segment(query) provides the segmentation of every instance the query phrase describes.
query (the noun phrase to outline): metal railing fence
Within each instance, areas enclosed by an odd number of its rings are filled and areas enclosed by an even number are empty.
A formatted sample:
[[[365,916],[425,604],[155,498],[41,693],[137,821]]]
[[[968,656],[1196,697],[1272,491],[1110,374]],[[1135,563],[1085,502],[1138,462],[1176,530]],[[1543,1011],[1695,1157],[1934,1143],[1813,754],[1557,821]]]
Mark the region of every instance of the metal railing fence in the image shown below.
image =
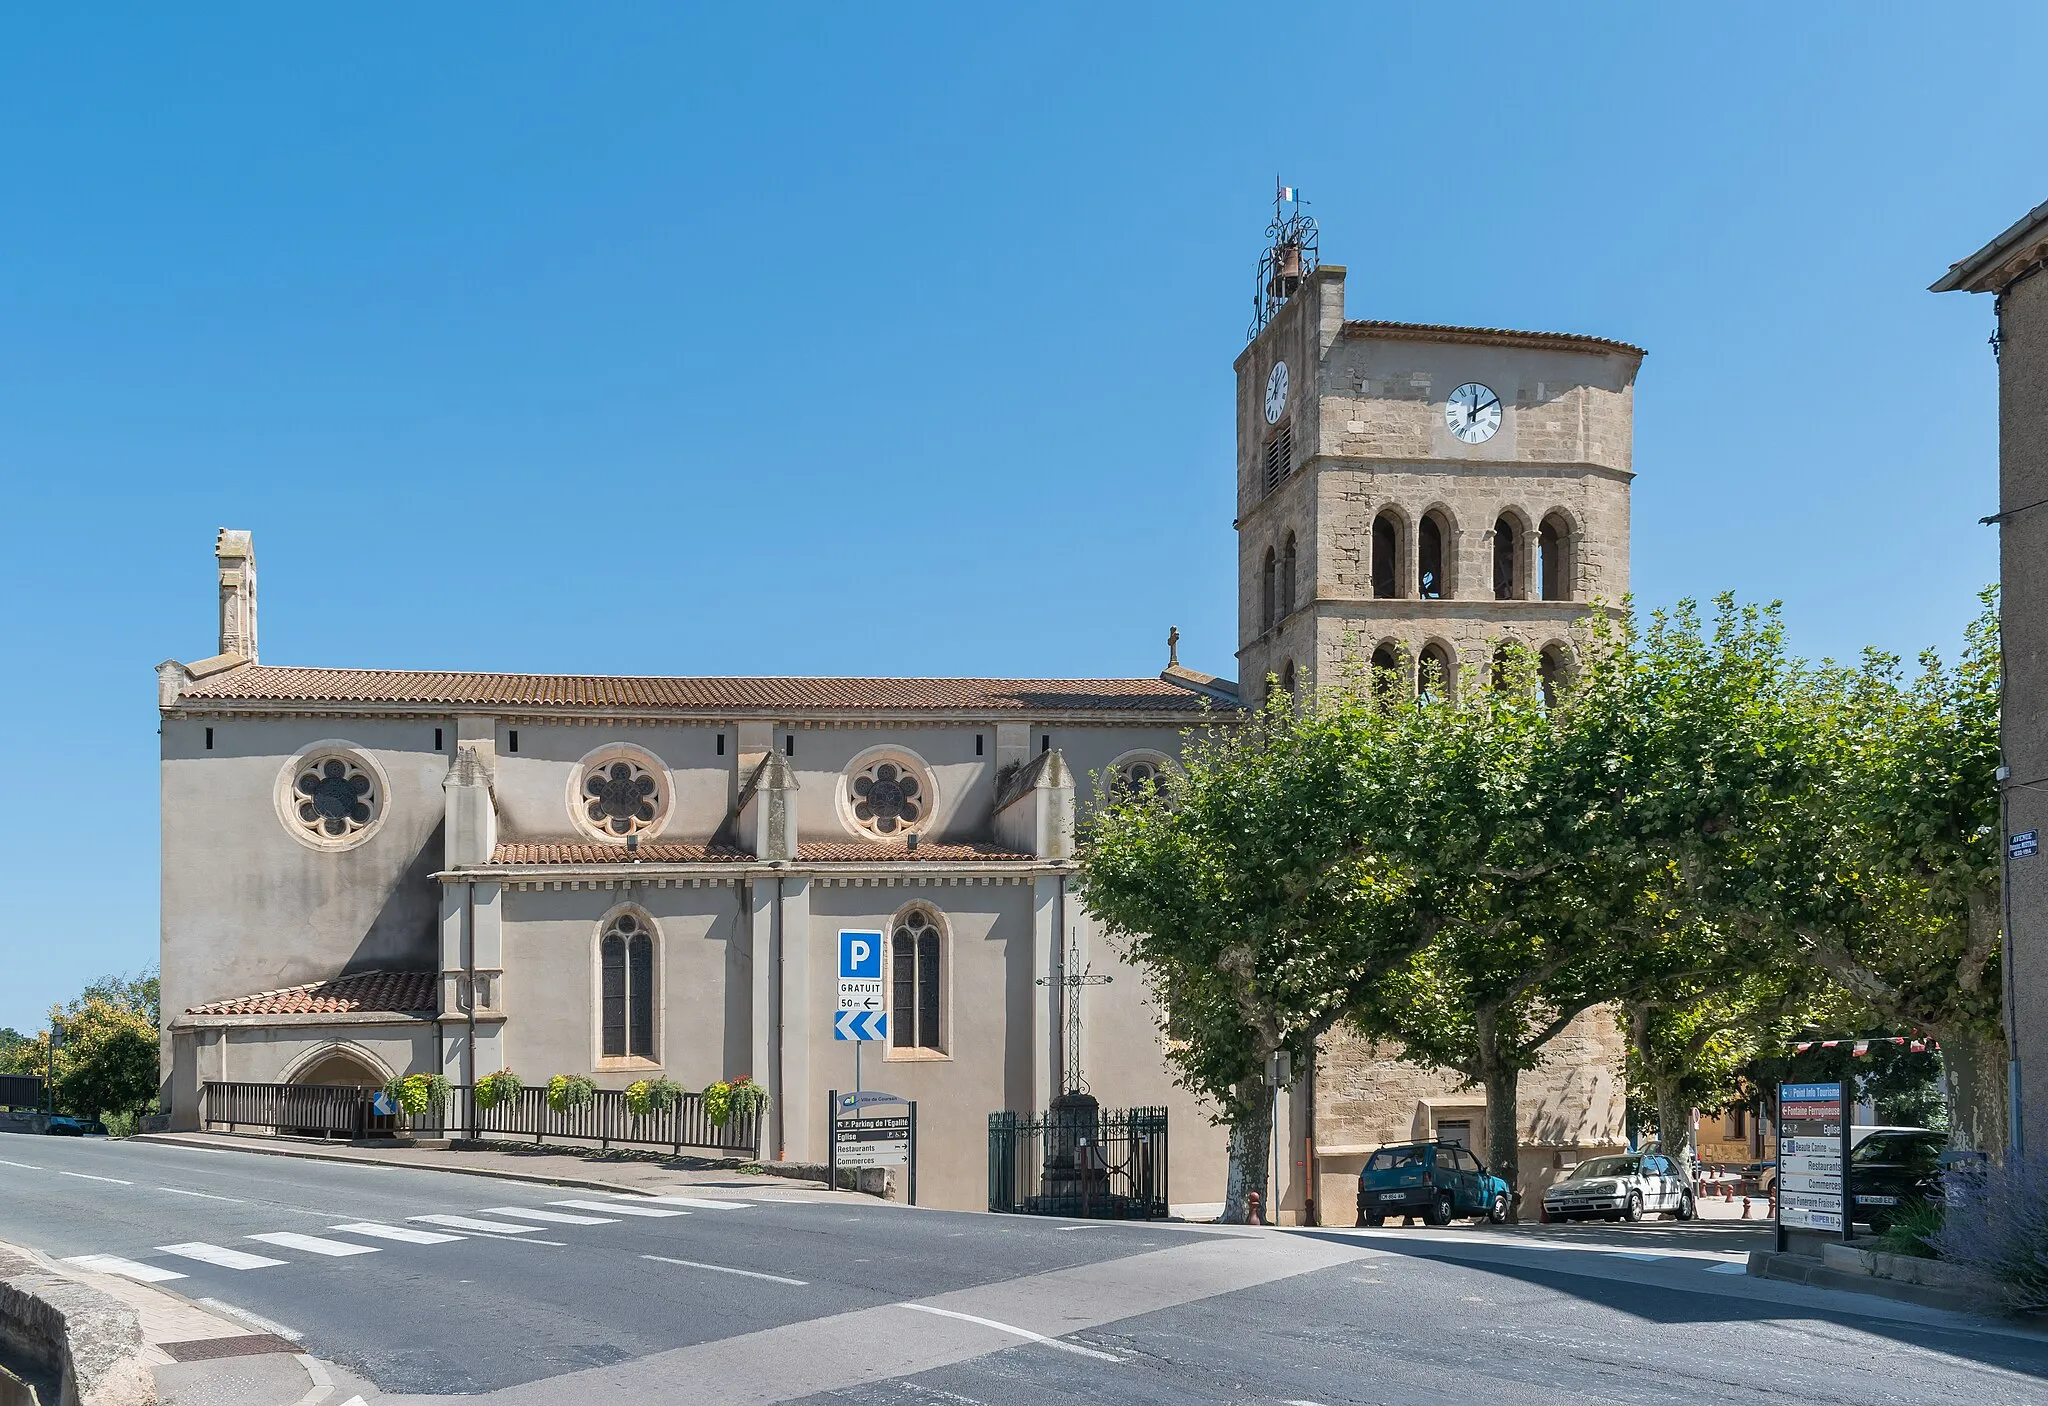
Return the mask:
[[[1168,1196],[1168,1117],[1164,1107],[1142,1107],[1125,1110],[1090,1110],[1078,1117],[1070,1110],[989,1115],[989,1210],[997,1212],[1103,1219],[1164,1219],[1170,1214]]]
[[[621,1091],[601,1090],[584,1106],[561,1111],[549,1108],[544,1087],[532,1086],[486,1110],[475,1105],[471,1085],[452,1085],[444,1102],[417,1115],[376,1113],[374,1087],[287,1085],[208,1081],[203,1084],[200,1111],[202,1128],[259,1128],[286,1135],[353,1140],[379,1136],[531,1138],[536,1142],[581,1141],[613,1146],[708,1150],[758,1156],[763,1119],[760,1110],[733,1111],[723,1126],[712,1124],[701,1093],[683,1092],[666,1108],[636,1116]]]

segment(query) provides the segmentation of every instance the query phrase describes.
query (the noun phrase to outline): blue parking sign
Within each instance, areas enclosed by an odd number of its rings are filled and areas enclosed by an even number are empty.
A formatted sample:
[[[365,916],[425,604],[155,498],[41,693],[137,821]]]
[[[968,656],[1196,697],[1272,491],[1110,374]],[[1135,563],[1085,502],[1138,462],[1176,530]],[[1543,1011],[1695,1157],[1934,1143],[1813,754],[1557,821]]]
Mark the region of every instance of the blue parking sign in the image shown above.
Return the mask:
[[[839,976],[843,979],[863,979],[880,980],[882,976],[883,935],[880,931],[842,930],[839,935],[840,945]]]

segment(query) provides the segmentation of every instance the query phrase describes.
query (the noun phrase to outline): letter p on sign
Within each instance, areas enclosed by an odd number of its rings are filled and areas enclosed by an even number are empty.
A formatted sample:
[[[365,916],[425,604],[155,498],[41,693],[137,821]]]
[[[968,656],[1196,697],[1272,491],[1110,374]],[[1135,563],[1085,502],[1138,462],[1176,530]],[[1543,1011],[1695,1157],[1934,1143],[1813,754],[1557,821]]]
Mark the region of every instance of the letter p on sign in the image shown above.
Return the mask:
[[[842,930],[840,934],[839,975],[842,979],[882,979],[882,964],[883,934],[879,931]]]

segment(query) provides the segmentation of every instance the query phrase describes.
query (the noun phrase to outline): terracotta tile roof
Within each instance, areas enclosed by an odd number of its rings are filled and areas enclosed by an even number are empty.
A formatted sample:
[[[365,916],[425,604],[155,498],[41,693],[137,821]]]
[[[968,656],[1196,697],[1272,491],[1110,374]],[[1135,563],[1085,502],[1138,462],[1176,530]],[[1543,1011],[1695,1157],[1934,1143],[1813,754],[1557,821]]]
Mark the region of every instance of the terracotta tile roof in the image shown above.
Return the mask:
[[[303,668],[249,665],[191,682],[178,700],[406,704],[441,707],[602,709],[617,708],[785,715],[810,711],[970,711],[1045,714],[1073,711],[1197,711],[1202,705],[1198,693],[1159,679],[1034,679],[795,677],[658,677],[543,675]]]
[[[1644,349],[1625,342],[1583,334],[1411,323],[1379,320],[1347,320],[1344,327],[1367,334],[1412,339],[1426,338],[1509,345],[1548,347],[1624,353],[1640,357],[1648,355]]]
[[[987,861],[1027,861],[1035,857],[991,845],[968,843],[920,843],[914,851],[903,845],[878,842],[822,842],[798,845],[799,862],[901,862],[974,860]]]
[[[188,1015],[248,1015],[325,1014],[357,1012],[431,1013],[437,1009],[436,974],[431,971],[373,971],[189,1007]]]
[[[491,863],[502,865],[618,864],[632,861],[681,863],[686,862],[749,861],[755,856],[732,846],[682,843],[646,843],[630,854],[621,844],[572,843],[500,844],[494,850]]]

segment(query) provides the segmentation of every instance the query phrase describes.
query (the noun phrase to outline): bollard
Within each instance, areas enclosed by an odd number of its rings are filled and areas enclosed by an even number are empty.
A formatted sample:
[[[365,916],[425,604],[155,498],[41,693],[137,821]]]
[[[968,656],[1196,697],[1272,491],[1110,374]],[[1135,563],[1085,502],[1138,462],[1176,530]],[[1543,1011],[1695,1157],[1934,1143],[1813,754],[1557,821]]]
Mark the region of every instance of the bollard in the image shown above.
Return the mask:
[[[1742,1199],[1742,1209],[1741,1218],[1745,1220],[1751,1219],[1751,1197],[1746,1193]]]
[[[1262,1213],[1260,1192],[1252,1191],[1247,1194],[1247,1224],[1261,1225],[1265,1224]]]
[[[1733,1182],[1724,1182],[1722,1185],[1723,1193],[1722,1200],[1732,1202],[1734,1194],[1733,1191]]]

